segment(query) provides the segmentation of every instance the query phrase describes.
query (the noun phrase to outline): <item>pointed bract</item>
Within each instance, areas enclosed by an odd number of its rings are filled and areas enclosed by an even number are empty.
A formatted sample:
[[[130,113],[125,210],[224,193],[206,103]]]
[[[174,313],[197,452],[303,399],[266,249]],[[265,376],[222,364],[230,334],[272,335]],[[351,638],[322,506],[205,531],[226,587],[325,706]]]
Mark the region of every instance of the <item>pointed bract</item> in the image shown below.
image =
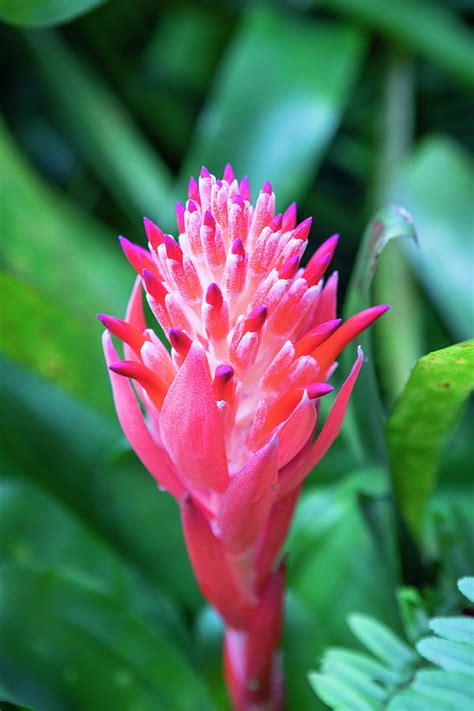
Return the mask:
[[[220,536],[226,547],[234,553],[240,553],[251,548],[255,545],[262,530],[266,523],[275,497],[278,474],[277,458],[278,454],[278,441],[275,436],[270,442],[252,456],[244,467],[232,477],[230,483],[223,496],[217,515],[217,523]]]
[[[235,574],[228,560],[226,549],[223,544],[214,534],[204,514],[189,496],[184,496],[180,503],[183,526],[188,552],[195,576],[203,595],[232,626],[237,629],[245,629],[249,621],[251,606],[240,587]]]
[[[148,429],[129,380],[109,370],[115,405],[117,415],[125,435],[131,446],[143,464],[157,481],[159,486],[178,498],[183,496],[185,489],[178,476],[166,452],[155,443]],[[118,355],[113,345],[110,334],[105,330],[103,337],[103,344],[106,363],[110,365],[119,360]]]
[[[227,486],[228,476],[223,424],[216,402],[207,357],[202,347],[195,342],[191,347],[164,401],[160,418],[160,429],[163,442],[172,459],[182,476],[200,488],[222,492]]]

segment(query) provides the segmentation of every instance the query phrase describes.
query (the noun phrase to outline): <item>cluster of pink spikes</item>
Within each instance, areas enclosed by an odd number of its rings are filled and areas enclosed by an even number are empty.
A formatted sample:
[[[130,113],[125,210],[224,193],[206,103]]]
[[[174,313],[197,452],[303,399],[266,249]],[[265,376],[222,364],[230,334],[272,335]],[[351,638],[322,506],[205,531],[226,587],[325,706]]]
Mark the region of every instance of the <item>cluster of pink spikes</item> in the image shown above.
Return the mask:
[[[282,214],[275,214],[275,198],[271,185],[266,181],[253,207],[247,178],[238,183],[229,164],[220,181],[203,168],[198,181],[191,177],[186,205],[177,204],[178,242],[145,217],[148,250],[121,238],[122,248],[138,275],[124,320],[99,314],[107,330],[103,340],[118,416],[130,444],[161,487],[169,492],[179,501],[188,553],[202,593],[221,616],[225,625],[224,662],[226,679],[236,711],[282,708],[282,683],[278,649],[284,584],[284,566],[280,553],[303,481],[336,439],[363,359],[361,349],[352,370],[338,394],[319,436],[314,440],[320,398],[333,390],[327,383],[342,349],[389,307],[372,307],[342,322],[336,316],[337,272],[323,280],[337,244],[337,234],[320,246],[304,268],[299,264],[308,243],[311,217],[297,224],[295,203]],[[171,355],[152,329],[146,327],[142,304],[142,290],[171,347]],[[110,333],[123,341],[125,360],[119,360]]]

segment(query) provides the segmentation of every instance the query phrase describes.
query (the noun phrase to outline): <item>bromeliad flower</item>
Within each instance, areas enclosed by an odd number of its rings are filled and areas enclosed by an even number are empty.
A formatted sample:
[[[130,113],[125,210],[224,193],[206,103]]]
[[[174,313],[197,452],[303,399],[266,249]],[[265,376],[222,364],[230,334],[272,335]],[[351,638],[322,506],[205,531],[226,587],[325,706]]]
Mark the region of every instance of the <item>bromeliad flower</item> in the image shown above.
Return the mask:
[[[296,205],[290,205],[284,214],[275,214],[275,198],[270,183],[265,183],[253,207],[247,178],[238,183],[229,164],[220,181],[203,168],[198,181],[191,177],[187,206],[177,204],[178,242],[145,217],[148,251],[121,237],[122,248],[138,275],[124,320],[103,315],[105,356],[109,367],[118,419],[134,451],[159,484],[179,501],[188,553],[202,593],[221,616],[225,626],[224,659],[226,680],[236,710],[281,708],[282,684],[278,651],[284,583],[284,563],[279,556],[303,481],[328,450],[339,433],[347,403],[364,358],[361,351],[315,442],[314,437],[320,399],[333,389],[328,383],[342,349],[386,310],[387,306],[372,307],[342,322],[336,316],[337,273],[323,279],[339,239],[336,234],[321,245],[304,268],[299,264],[308,242],[311,217],[296,225]],[[147,328],[142,309],[142,287],[152,311],[171,345],[171,355],[152,329]],[[124,360],[118,358],[110,333],[123,340]]]

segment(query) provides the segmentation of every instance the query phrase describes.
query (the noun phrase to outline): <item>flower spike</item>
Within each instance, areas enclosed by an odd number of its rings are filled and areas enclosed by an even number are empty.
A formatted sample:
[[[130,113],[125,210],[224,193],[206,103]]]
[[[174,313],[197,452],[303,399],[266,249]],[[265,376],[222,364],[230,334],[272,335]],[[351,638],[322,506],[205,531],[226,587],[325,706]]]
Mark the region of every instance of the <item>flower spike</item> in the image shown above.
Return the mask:
[[[119,422],[134,451],[159,484],[179,502],[187,550],[201,592],[222,618],[224,629],[224,669],[235,711],[283,707],[282,676],[278,653],[285,577],[281,551],[304,480],[327,452],[340,431],[348,401],[364,360],[360,349],[352,370],[336,396],[322,427],[317,427],[321,399],[334,390],[328,381],[342,350],[387,310],[388,306],[374,306],[342,322],[336,315],[337,273],[324,277],[339,240],[335,234],[320,245],[305,267],[300,266],[312,224],[311,216],[298,223],[296,203],[291,203],[283,214],[275,214],[275,195],[269,180],[262,187],[253,206],[248,178],[238,181],[230,164],[226,164],[221,180],[202,167],[198,179],[190,178],[185,204],[176,203],[178,237],[163,233],[148,217],[143,219],[150,250],[120,238],[123,250],[138,275],[124,320],[103,314],[97,315],[106,328],[103,344]],[[143,288],[152,313],[168,338],[171,353],[145,319],[142,302]],[[123,360],[115,351],[112,335],[123,341]]]

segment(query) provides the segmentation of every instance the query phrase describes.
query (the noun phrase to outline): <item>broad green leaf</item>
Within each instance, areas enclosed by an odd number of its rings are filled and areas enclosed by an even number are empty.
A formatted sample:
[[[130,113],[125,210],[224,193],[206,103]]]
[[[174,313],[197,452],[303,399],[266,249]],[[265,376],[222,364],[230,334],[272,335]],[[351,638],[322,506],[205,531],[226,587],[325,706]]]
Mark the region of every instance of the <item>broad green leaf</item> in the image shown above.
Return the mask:
[[[474,645],[450,641],[436,637],[428,637],[420,641],[417,645],[418,652],[425,658],[445,670],[467,674],[472,676],[474,667]]]
[[[323,652],[324,646],[349,642],[351,638],[345,622],[346,616],[355,609],[368,613],[377,610],[379,615],[397,627],[399,623],[396,602],[392,589],[391,571],[389,561],[384,565],[360,509],[358,502],[358,486],[363,490],[364,483],[356,476],[346,478],[343,484],[316,489],[303,494],[297,510],[288,546],[290,561],[288,572],[289,586],[313,612],[318,621],[318,647],[313,653]],[[332,614],[334,601],[331,591],[338,589],[338,615]],[[367,579],[366,569],[374,571],[377,581]]]
[[[321,648],[314,648],[321,636],[320,621],[316,616],[313,609],[290,589],[285,595],[284,624],[282,643],[283,659],[283,669],[285,681],[285,700],[288,709],[312,709],[312,711],[325,711],[326,707],[321,700],[316,699],[306,676],[306,672],[314,663],[315,654],[319,653],[324,648],[325,642],[321,639]]]
[[[0,479],[0,558],[2,564],[9,563],[41,569],[53,569],[58,570],[109,596],[132,612],[146,620],[150,627],[180,646],[188,643],[182,622],[174,605],[160,590],[151,586],[120,558],[114,550],[100,536],[78,520],[72,512],[30,482],[11,479]]]
[[[69,313],[63,309],[61,301],[53,301],[25,283],[4,272],[0,272],[0,300],[5,306],[0,312],[0,331],[2,335],[0,351],[43,377],[56,383],[89,404],[107,413],[113,412],[107,380],[104,376],[104,360],[99,348],[99,330],[91,317],[90,324],[82,324],[74,313]]]
[[[466,709],[474,702],[474,681],[472,677],[465,674],[428,669],[419,671],[416,676],[412,686],[414,690],[436,702],[439,700],[452,703],[453,708]]]
[[[209,688],[218,711],[230,711],[230,703],[222,672],[222,649],[224,633],[224,626],[222,620],[212,607],[206,604],[198,613],[195,619],[193,644],[196,657],[201,661],[202,672]]]
[[[306,191],[337,127],[362,60],[364,43],[362,35],[351,28],[318,22],[312,19],[303,20],[271,6],[250,6],[244,14],[240,27],[220,67],[217,79],[199,122],[181,173],[182,183],[204,163],[214,171],[221,172],[227,160],[232,163],[237,175],[249,175],[255,195],[267,178],[271,180],[281,208]],[[279,77],[276,84],[271,77]]]
[[[386,626],[369,616],[354,613],[349,616],[348,622],[351,629],[355,636],[377,657],[383,662],[396,670],[403,670],[415,663],[417,658],[415,653],[398,637]]]
[[[227,8],[220,4],[217,8],[201,4],[193,4],[184,6],[177,4],[168,4],[157,25],[143,54],[142,60],[145,73],[153,78],[158,85],[166,83],[168,87],[179,91],[192,92],[206,92],[214,70],[224,38],[228,32],[228,28],[223,26],[223,18],[228,19]],[[195,52],[195,47],[199,45],[199,52]],[[193,56],[193,62],[189,61],[189,56]]]
[[[414,532],[419,532],[426,501],[435,486],[438,463],[442,447],[457,421],[462,405],[474,387],[474,340],[428,354],[419,360],[387,423],[388,446],[396,496],[406,520]]]
[[[101,311],[114,313],[124,310],[129,286],[133,280],[125,259],[121,256],[113,233],[47,188],[20,154],[4,123],[0,120],[0,248],[0,257],[4,266],[20,279],[43,292],[47,297],[60,303],[62,308],[73,311],[85,323],[92,323],[95,313]]]
[[[474,603],[474,577],[462,577],[458,582],[458,587],[461,592],[469,601]]]
[[[18,707],[20,711],[39,711],[31,706],[29,706],[25,703],[22,700],[16,693],[6,689],[2,684],[1,679],[2,675],[1,666],[1,661],[0,664],[0,703],[3,701],[9,704],[14,704]],[[49,707],[52,711],[56,711],[53,701]],[[0,705],[0,710],[2,707]]]
[[[459,616],[461,617],[437,617],[430,620],[430,629],[439,636],[452,641],[471,643],[474,645],[474,618]]]
[[[361,241],[344,305],[344,314],[346,318],[372,305],[370,287],[378,260],[384,248],[391,240],[403,237],[416,241],[416,234],[411,216],[399,205],[389,205],[378,212],[369,224]],[[371,458],[384,461],[386,457],[385,440],[383,429],[383,424],[385,417],[378,389],[371,343],[371,333],[366,331],[357,340],[364,350],[366,361],[358,379],[358,384],[352,396],[352,408],[355,415],[357,431],[367,453]],[[344,357],[346,368],[353,355],[348,348]]]
[[[373,334],[374,346],[379,366],[377,373],[387,406],[391,407],[405,385],[414,364],[429,348],[426,332],[429,328],[427,324],[427,305],[410,263],[399,242],[393,241],[386,248],[378,263],[373,285],[372,294],[373,303],[389,303],[390,311],[374,325]]]
[[[377,0],[315,0],[315,4],[325,6],[333,12],[340,14],[345,18],[362,24],[371,30],[381,33],[401,48],[416,53],[450,72],[469,86],[474,86],[474,69],[472,61],[472,37],[469,31],[448,8],[440,4],[423,0],[410,0],[406,2],[382,3]]]
[[[29,675],[38,679],[69,708],[119,708],[125,711],[154,711],[158,708],[170,708],[183,711],[212,708],[199,677],[179,651],[163,638],[148,628],[124,606],[75,579],[55,571],[42,572],[5,566],[0,572],[0,658],[10,659],[24,670],[24,685],[28,684]],[[46,707],[38,707],[40,711],[51,711]]]
[[[474,570],[474,523],[472,515],[472,484],[453,491],[446,487],[438,486],[432,497],[428,500],[426,508],[426,533],[433,531],[435,537],[436,555],[440,562],[440,580],[444,589],[452,589],[461,575],[468,570]],[[466,602],[459,594],[458,600],[461,605],[465,606]],[[452,604],[456,601],[453,594]]]
[[[12,24],[27,27],[46,27],[69,21],[82,14],[91,10],[107,1],[105,0],[0,0],[0,19]]]
[[[52,34],[28,35],[28,40],[35,59],[35,65],[49,93],[52,106],[57,113],[70,139],[78,148],[83,159],[99,177],[119,206],[125,207],[138,225],[143,214],[157,220],[168,230],[174,213],[174,204],[170,195],[172,177],[167,166],[153,150],[118,99],[93,71],[82,60],[75,56],[60,39]]]
[[[409,210],[415,221],[419,239],[419,249],[411,249],[406,245],[409,256],[419,276],[444,320],[445,326],[456,340],[471,338],[474,319],[474,301],[472,297],[472,245],[473,233],[472,198],[472,185],[474,181],[474,168],[469,156],[457,145],[445,137],[432,135],[426,137],[400,170],[392,189],[392,196]]]
[[[201,601],[194,581],[183,542],[177,506],[168,494],[159,492],[153,479],[132,453],[119,455],[119,448],[123,449],[123,441],[117,427],[52,386],[41,381],[7,360],[3,360],[0,399],[9,405],[0,413],[0,438],[5,455],[23,475],[34,480],[57,498],[64,502],[92,528],[97,531],[139,570],[147,580],[173,595],[188,607],[195,608]]]

